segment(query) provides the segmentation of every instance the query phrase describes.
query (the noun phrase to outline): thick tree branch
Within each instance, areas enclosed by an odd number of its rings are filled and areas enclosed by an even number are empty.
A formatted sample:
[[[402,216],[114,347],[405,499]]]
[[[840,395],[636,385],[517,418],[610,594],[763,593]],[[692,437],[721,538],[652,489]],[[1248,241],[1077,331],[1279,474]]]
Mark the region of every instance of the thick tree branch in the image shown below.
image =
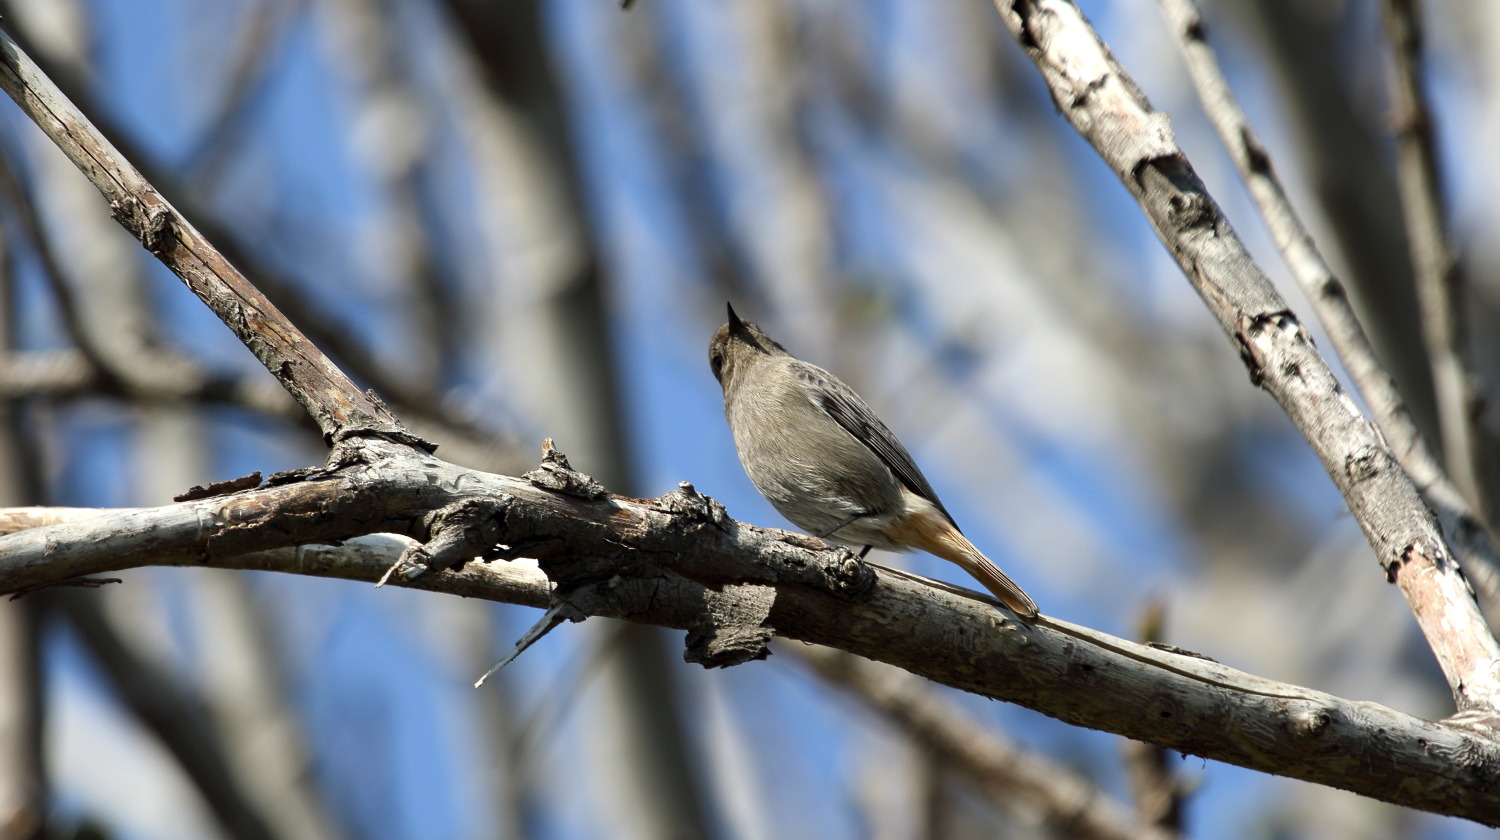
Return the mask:
[[[1425,721],[1382,707],[1262,679],[1195,657],[1158,650],[1057,621],[1028,626],[1010,619],[982,595],[871,567],[812,538],[735,522],[717,504],[686,487],[654,501],[612,496],[554,461],[520,479],[465,470],[387,442],[368,441],[349,467],[309,473],[287,483],[157,508],[90,513],[75,520],[58,511],[44,511],[44,517],[63,522],[0,537],[0,593],[147,564],[261,569],[375,581],[400,558],[404,569],[424,553],[391,548],[389,538],[364,539],[338,549],[297,544],[396,530],[423,539],[461,508],[469,520],[488,505],[490,535],[513,555],[537,557],[542,572],[521,563],[470,563],[457,571],[392,578],[397,584],[536,607],[565,599],[577,612],[688,630],[688,659],[721,666],[761,657],[772,634],[846,650],[957,688],[1033,708],[1064,721],[1255,769],[1345,789],[1406,806],[1500,825],[1500,748],[1484,729]],[[0,516],[0,527],[11,528],[36,521],[23,509]]]
[[[1381,436],[1344,393],[1302,325],[1251,258],[1176,143],[1166,114],[1156,112],[1074,5],[1064,0],[995,3],[1003,21],[1041,72],[1061,112],[1094,147],[1142,207],[1152,225],[1237,348],[1255,382],[1274,396],[1313,448],[1357,519],[1389,579],[1398,584],[1449,682],[1458,710],[1491,715],[1500,707],[1500,647],[1485,624],[1470,587],[1453,558],[1435,518]]]
[[[116,219],[188,286],[221,319],[312,416],[330,444],[355,434],[376,434],[407,443],[419,443],[374,395],[363,393],[290,322],[133,168],[37,67],[6,32],[0,31],[0,85],[104,195]]]
[[[1381,364],[1345,290],[1297,214],[1273,168],[1271,156],[1249,124],[1209,45],[1200,12],[1194,0],[1161,0],[1174,35],[1178,38],[1200,101],[1247,186],[1290,271],[1317,312],[1335,348],[1395,454],[1434,509],[1456,551],[1496,615],[1500,615],[1500,558],[1490,537],[1465,495],[1445,472],[1442,463],[1419,428],[1391,375]]]

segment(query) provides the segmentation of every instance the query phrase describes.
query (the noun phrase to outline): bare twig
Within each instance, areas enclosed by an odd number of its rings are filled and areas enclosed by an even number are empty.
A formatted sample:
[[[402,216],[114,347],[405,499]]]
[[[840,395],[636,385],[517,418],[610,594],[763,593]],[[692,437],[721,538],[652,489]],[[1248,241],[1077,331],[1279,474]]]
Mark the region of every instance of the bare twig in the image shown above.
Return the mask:
[[[1423,88],[1422,31],[1418,4],[1410,0],[1385,0],[1383,6],[1386,29],[1392,48],[1392,104],[1396,129],[1397,179],[1407,233],[1410,240],[1418,301],[1421,308],[1423,336],[1432,370],[1444,452],[1449,474],[1477,508],[1484,510],[1484,489],[1479,472],[1476,423],[1478,402],[1466,362],[1463,291],[1456,262],[1447,241],[1436,157],[1433,120]]]
[[[1174,35],[1179,39],[1199,99],[1252,195],[1288,267],[1317,312],[1333,344],[1395,454],[1432,505],[1456,551],[1494,612],[1500,615],[1500,557],[1469,501],[1452,481],[1413,418],[1392,377],[1382,365],[1344,289],[1294,209],[1273,168],[1270,156],[1245,117],[1207,41],[1201,15],[1193,0],[1161,0]]]
[[[42,590],[68,588],[99,588],[113,584],[119,584],[123,582],[120,578],[86,577],[76,577],[31,587],[19,589],[9,595],[8,600],[14,601]]]
[[[1297,318],[1248,254],[1173,138],[1168,117],[1152,109],[1127,72],[1115,60],[1075,5],[1064,0],[1040,0],[1028,3],[995,3],[1003,21],[1041,72],[1061,112],[1094,147],[1144,209],[1148,219],[1241,354],[1253,381],[1275,397],[1316,453],[1363,530],[1388,578],[1399,586],[1447,678],[1459,711],[1500,709],[1500,645],[1489,630],[1435,518],[1381,436],[1346,395]]]
[[[492,676],[518,657],[553,629],[560,625],[567,617],[563,614],[573,608],[566,600],[558,600],[543,615],[516,643],[513,648],[492,667],[476,680],[474,687],[479,688]],[[582,620],[583,616],[577,616],[575,620]]]
[[[357,434],[376,434],[407,443],[419,443],[375,396],[362,392],[212,246],[114,148],[39,70],[8,34],[0,30],[0,88],[4,89],[100,190],[118,220],[205,302],[314,418],[329,443]]]

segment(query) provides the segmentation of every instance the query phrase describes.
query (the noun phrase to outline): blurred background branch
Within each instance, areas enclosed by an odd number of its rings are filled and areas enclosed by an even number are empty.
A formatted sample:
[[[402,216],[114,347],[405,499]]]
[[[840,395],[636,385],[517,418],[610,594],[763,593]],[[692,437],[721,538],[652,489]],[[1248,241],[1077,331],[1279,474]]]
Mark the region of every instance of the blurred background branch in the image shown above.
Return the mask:
[[[1390,101],[1396,149],[1396,176],[1403,218],[1412,252],[1410,260],[1421,316],[1423,338],[1432,376],[1448,473],[1474,506],[1484,506],[1476,425],[1481,397],[1470,374],[1467,354],[1466,293],[1457,263],[1448,243],[1443,192],[1439,184],[1436,119],[1428,103],[1423,55],[1425,43],[1419,4],[1405,0],[1387,0],[1381,5],[1390,52]]]
[[[1064,835],[1095,840],[1134,838],[1141,840],[1168,840],[1181,835],[1146,814],[1133,815],[1127,807],[1098,790],[1094,782],[1044,757],[1032,754],[975,722],[961,710],[942,700],[935,689],[909,674],[838,650],[816,646],[789,644],[778,648],[795,655],[831,684],[850,692],[930,751],[936,766],[981,790],[1020,823],[1039,822]]]

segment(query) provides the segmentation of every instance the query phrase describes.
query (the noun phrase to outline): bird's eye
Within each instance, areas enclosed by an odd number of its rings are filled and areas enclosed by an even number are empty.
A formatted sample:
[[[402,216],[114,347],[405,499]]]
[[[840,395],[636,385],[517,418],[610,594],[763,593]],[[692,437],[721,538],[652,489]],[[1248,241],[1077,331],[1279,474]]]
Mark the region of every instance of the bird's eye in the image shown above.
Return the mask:
[[[710,353],[710,363],[712,371],[716,378],[720,376],[722,372],[723,361],[724,357],[721,351],[716,350]]]

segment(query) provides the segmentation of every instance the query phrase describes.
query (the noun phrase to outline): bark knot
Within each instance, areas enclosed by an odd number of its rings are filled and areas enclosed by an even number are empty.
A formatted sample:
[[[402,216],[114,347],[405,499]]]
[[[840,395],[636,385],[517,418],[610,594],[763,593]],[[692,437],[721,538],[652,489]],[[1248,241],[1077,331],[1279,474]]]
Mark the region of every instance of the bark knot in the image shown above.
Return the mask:
[[[700,494],[690,482],[681,481],[677,489],[666,494],[660,498],[663,509],[670,513],[678,515],[689,522],[706,523],[722,528],[729,520],[726,510],[722,504],[712,498]]]
[[[1299,735],[1316,737],[1325,733],[1333,722],[1332,716],[1328,709],[1318,706],[1310,706],[1299,709],[1292,713],[1291,720],[1294,730]]]
[[[1364,446],[1346,456],[1345,467],[1345,472],[1353,482],[1362,482],[1374,478],[1382,472],[1383,460],[1381,451],[1374,446]]]
[[[538,468],[527,473],[522,477],[536,487],[574,497],[589,500],[601,499],[608,495],[607,490],[589,475],[573,470],[565,454],[553,447],[552,441],[549,437],[543,444],[543,459]]]
[[[1235,339],[1253,384],[1260,388],[1264,385],[1267,367],[1272,356],[1278,352],[1280,345],[1289,340],[1293,343],[1310,341],[1299,321],[1289,309],[1253,314],[1241,313],[1237,320]],[[1300,371],[1295,363],[1282,362],[1281,373],[1295,377]]]

